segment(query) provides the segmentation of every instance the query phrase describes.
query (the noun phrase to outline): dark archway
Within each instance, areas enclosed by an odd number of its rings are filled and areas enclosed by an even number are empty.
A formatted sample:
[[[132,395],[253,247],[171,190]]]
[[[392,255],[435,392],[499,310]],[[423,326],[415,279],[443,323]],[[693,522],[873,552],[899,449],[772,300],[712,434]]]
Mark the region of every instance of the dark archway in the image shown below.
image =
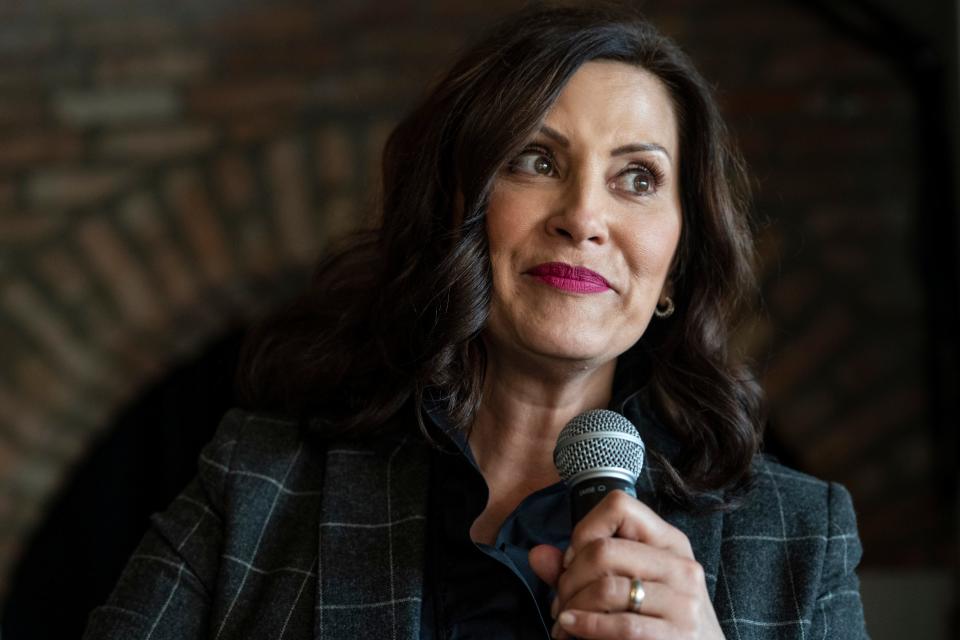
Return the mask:
[[[196,458],[202,446],[210,440],[223,414],[235,403],[233,385],[236,363],[245,329],[237,326],[207,345],[195,358],[176,367],[118,414],[67,480],[40,527],[33,534],[15,570],[3,615],[2,637],[6,640],[81,637],[89,612],[107,599],[128,559],[147,529],[149,515],[164,509],[196,473]]]

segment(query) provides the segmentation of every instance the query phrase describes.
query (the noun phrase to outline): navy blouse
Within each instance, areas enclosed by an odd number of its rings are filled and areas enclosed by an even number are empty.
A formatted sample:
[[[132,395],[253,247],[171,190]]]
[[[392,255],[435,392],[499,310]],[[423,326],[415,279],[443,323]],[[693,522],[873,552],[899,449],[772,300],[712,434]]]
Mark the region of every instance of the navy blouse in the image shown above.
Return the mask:
[[[561,481],[526,497],[503,524],[493,545],[472,542],[468,531],[487,503],[488,488],[463,434],[446,428],[441,418],[432,414],[432,420],[442,433],[440,439],[452,452],[436,451],[431,466],[431,486],[428,510],[428,531],[421,638],[458,640],[470,638],[548,638],[552,622],[549,611],[554,592],[534,574],[528,563],[528,553],[535,545],[547,543],[566,550],[571,532],[569,497],[565,486]]]

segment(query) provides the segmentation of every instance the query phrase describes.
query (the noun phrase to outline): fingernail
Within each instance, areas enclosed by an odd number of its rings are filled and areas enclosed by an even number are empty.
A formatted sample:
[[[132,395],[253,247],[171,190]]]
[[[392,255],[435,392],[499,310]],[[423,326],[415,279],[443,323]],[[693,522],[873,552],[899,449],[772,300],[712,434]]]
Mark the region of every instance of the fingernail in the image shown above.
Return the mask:
[[[568,627],[574,624],[576,620],[576,616],[569,611],[565,611],[561,613],[558,619],[559,624],[565,627]]]
[[[563,562],[563,566],[565,570],[569,565],[572,561],[574,556],[574,552],[572,547],[568,547],[564,555]]]
[[[559,599],[555,597],[552,602],[550,611],[552,618],[556,618],[558,611],[559,605],[558,600]]]

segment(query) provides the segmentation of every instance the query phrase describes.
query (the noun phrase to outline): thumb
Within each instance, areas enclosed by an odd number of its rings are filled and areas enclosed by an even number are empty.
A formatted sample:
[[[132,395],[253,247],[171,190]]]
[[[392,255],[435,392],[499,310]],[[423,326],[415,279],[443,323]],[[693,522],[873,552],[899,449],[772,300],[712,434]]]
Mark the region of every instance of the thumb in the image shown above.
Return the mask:
[[[556,588],[557,581],[563,569],[562,564],[563,556],[563,552],[556,547],[544,544],[533,547],[530,551],[528,557],[529,563],[535,574],[552,588]]]

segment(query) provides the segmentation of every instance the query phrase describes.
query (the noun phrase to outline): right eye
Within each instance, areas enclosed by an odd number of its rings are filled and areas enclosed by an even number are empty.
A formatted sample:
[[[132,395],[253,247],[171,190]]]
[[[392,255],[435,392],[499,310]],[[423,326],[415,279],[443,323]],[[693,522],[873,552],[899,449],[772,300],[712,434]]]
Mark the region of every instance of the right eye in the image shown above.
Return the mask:
[[[552,176],[556,174],[555,162],[549,152],[544,149],[538,148],[530,148],[523,151],[510,162],[509,169],[513,172],[521,173],[532,175]]]

